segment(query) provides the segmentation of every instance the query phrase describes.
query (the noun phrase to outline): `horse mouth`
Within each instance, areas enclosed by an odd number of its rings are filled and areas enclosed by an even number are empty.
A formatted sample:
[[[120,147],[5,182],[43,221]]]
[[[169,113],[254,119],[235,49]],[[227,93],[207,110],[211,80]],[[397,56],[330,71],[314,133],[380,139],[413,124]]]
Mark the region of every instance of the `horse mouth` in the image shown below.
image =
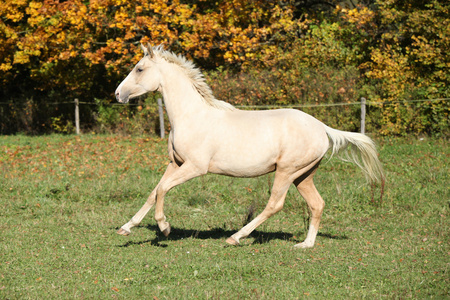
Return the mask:
[[[123,103],[124,104],[128,103],[129,101],[132,97],[129,95],[127,95],[123,96],[118,93],[116,93],[116,99],[119,103]]]
[[[132,93],[127,95],[121,96],[123,95],[117,95],[116,98],[119,103],[125,104],[129,102],[131,100],[137,98],[145,93]]]

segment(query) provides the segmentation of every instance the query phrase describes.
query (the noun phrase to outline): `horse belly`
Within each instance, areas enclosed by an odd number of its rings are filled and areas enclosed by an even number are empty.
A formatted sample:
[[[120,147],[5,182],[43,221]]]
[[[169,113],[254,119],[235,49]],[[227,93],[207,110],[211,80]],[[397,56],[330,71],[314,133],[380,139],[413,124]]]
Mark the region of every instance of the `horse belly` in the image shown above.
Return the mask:
[[[209,172],[213,173],[238,177],[254,177],[269,173],[275,170],[276,166],[276,159],[279,153],[272,147],[257,145],[251,146],[247,143],[246,146],[222,147],[211,159],[209,167]]]
[[[324,155],[328,147],[328,139],[321,122],[306,114],[295,110],[276,110],[272,111],[251,112],[241,111],[234,114],[230,112],[230,118],[225,121],[226,126],[214,130],[210,140],[212,147],[211,157],[208,172],[239,177],[254,177],[274,171],[278,168],[300,169]]]

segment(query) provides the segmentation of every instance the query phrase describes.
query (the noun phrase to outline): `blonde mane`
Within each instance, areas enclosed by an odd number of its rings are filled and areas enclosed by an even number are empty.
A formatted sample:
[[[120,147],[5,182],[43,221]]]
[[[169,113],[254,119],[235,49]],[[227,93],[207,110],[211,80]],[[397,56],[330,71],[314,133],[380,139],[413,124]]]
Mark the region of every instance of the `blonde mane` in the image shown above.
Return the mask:
[[[204,102],[209,105],[215,108],[223,110],[232,111],[237,109],[230,104],[226,102],[216,99],[211,89],[207,83],[205,78],[200,69],[196,67],[194,63],[185,57],[181,55],[177,55],[169,51],[163,49],[162,45],[153,47],[153,53],[158,55],[162,58],[166,60],[167,62],[172,63],[182,68],[187,76],[191,80],[194,87],[198,92],[201,96]]]

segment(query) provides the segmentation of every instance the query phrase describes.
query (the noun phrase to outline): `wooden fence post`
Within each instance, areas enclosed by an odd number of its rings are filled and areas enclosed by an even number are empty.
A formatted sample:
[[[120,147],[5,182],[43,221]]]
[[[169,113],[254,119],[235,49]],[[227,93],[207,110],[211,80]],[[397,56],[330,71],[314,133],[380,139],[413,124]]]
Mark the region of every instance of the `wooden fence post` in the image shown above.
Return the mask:
[[[364,134],[365,134],[365,125],[366,107],[366,100],[363,96],[361,99],[361,133]]]
[[[75,120],[76,130],[76,134],[79,135],[80,133],[80,126],[79,109],[79,102],[78,98],[75,98]]]
[[[162,103],[162,99],[160,98],[157,99],[157,100],[159,116],[160,126],[160,137],[162,138],[166,137],[165,136],[164,119]]]

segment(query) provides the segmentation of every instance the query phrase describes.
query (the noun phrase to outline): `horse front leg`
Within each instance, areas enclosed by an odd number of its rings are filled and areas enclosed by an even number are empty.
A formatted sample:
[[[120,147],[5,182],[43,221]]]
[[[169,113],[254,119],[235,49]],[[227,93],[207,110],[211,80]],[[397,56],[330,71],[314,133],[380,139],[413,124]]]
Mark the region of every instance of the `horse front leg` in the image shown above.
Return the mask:
[[[167,192],[174,187],[194,178],[207,173],[207,168],[203,171],[199,168],[189,162],[184,162],[182,165],[169,175],[164,178],[157,187],[156,194],[155,219],[160,229],[165,236],[169,236],[171,229],[170,224],[166,221],[166,217],[163,210],[164,204],[164,198]]]
[[[131,219],[128,223],[124,224],[117,232],[118,234],[126,236],[130,234],[132,228],[140,224],[142,220],[152,207],[155,203],[156,199],[156,194],[158,187],[161,183],[163,181],[175,171],[179,167],[175,163],[171,162],[166,169],[164,174],[155,188],[151,193],[144,205],[141,208]]]

